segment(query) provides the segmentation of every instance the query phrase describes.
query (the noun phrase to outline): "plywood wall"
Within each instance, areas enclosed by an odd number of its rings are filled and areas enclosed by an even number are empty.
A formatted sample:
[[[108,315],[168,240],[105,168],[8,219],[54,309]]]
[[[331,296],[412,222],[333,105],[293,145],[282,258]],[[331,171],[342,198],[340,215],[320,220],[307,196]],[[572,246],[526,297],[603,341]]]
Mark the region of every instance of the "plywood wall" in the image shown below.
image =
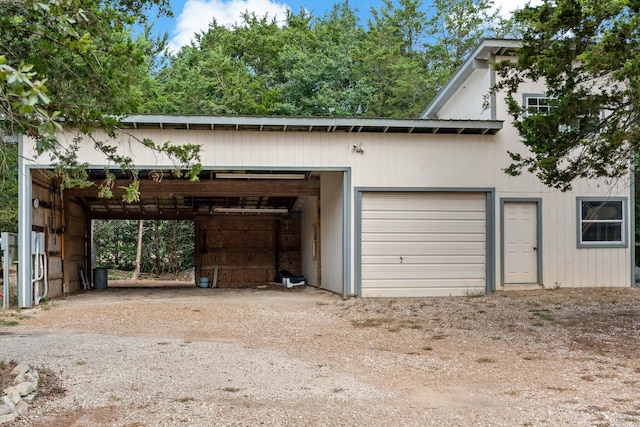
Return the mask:
[[[59,193],[51,182],[46,174],[39,171],[34,171],[33,176],[32,198],[38,200],[38,208],[32,202],[32,231],[41,232],[45,233],[45,248],[47,268],[48,296],[54,297],[63,294],[63,288],[62,244],[61,237],[62,206]]]
[[[49,178],[46,172],[35,170],[33,175],[32,199],[38,199],[39,206],[35,207],[32,203],[32,231],[43,232],[45,236],[48,288],[48,296],[53,297],[83,289],[79,274],[80,267],[85,268],[86,261],[85,242],[85,214],[83,209],[76,201],[67,200],[61,195],[57,183]]]
[[[287,219],[270,216],[248,215],[226,215],[196,220],[196,280],[206,276],[213,282],[216,265],[218,269],[217,287],[249,287],[267,284],[272,281],[279,270],[285,269],[297,275],[301,274],[301,219]]]
[[[64,263],[65,275],[65,283],[68,292],[73,292],[84,289],[80,276],[81,268],[89,278],[89,272],[87,268],[86,233],[86,218],[84,210],[81,205],[72,200],[64,200],[65,207],[66,219],[64,236],[65,254]]]

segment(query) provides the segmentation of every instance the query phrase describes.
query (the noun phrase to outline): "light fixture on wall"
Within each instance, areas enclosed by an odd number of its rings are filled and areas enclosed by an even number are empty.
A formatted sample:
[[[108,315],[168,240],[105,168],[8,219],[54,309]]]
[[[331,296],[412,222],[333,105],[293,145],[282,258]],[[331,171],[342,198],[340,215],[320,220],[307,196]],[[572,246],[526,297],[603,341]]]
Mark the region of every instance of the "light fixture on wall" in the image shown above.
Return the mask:
[[[289,209],[283,208],[229,208],[219,207],[214,209],[214,212],[219,213],[255,213],[262,214],[260,213],[277,214],[287,214]]]
[[[300,180],[305,179],[305,173],[286,173],[276,174],[254,173],[216,173],[216,178],[231,179],[261,179],[284,180]]]
[[[355,151],[359,153],[363,153],[364,152],[364,148],[362,143],[356,143],[352,145],[354,150]]]

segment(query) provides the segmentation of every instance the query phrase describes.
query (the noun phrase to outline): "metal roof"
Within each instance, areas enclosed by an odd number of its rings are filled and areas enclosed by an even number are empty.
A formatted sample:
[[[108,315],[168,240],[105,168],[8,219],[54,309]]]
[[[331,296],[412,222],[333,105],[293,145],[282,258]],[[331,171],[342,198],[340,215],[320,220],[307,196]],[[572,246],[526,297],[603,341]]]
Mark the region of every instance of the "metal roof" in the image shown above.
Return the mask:
[[[222,116],[187,115],[133,115],[120,119],[120,127],[132,129],[210,130],[231,131],[290,132],[361,133],[439,134],[472,134],[476,135],[495,134],[503,128],[503,122],[494,120],[385,119],[361,118],[325,117],[302,118],[298,117]]]

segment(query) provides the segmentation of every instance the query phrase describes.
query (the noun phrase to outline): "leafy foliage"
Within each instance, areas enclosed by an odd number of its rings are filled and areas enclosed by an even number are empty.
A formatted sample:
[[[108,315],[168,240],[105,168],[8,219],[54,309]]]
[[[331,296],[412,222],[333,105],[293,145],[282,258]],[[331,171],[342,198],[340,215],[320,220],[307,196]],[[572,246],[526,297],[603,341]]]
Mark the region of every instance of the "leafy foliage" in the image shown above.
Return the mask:
[[[517,62],[500,63],[499,73],[504,79],[495,89],[507,88],[509,111],[529,153],[510,152],[513,162],[506,172],[516,175],[526,170],[536,174],[547,185],[564,190],[570,189],[573,181],[580,178],[607,177],[616,178],[628,173],[632,164],[632,155],[640,143],[640,124],[637,113],[640,107],[640,2],[629,0],[612,1],[592,0],[545,0],[541,6],[524,8],[515,14],[515,20],[525,28],[522,48],[517,53]],[[545,81],[551,109],[546,113],[528,111],[514,95],[524,80]]]
[[[141,271],[157,274],[175,274],[194,267],[195,257],[195,244],[194,225],[193,221],[160,220],[146,220],[143,235],[143,241],[141,261]],[[96,262],[99,267],[131,271],[135,268],[138,220],[95,220],[93,228],[93,240],[96,247]]]
[[[3,191],[0,191],[0,231],[17,232],[18,226],[18,186],[17,163],[18,150],[16,144],[0,142],[3,146],[0,150],[0,169],[8,171],[10,173],[3,174],[1,180],[0,187]]]
[[[434,11],[431,20],[422,0],[385,0],[382,8],[371,11],[372,19],[363,27],[348,0],[338,3],[324,16],[317,18],[302,10],[298,13],[290,12],[282,24],[267,16],[261,17],[246,12],[239,24],[229,27],[220,26],[215,22],[192,43],[173,55],[146,88],[148,97],[141,111],[152,113],[270,115],[287,116],[346,116],[416,118],[463,59],[485,37],[496,33],[505,24],[487,11],[493,6],[492,0],[442,0]],[[458,13],[452,22],[448,17],[453,7]],[[444,28],[440,25],[444,21],[449,22]]]
[[[96,149],[101,150],[109,160],[127,169],[133,169],[131,158],[115,155],[111,139],[99,140],[92,134],[95,129],[104,129],[110,137],[117,134],[117,117],[135,112],[144,97],[139,83],[148,80],[153,59],[158,52],[159,41],[143,36],[134,39],[131,32],[135,24],[145,25],[147,9],[156,6],[161,13],[168,13],[168,0],[119,0],[111,2],[98,2],[87,0],[27,0],[18,2],[0,2],[0,103],[0,134],[2,138],[20,133],[36,139],[37,156],[45,153],[53,159],[62,186],[82,184],[82,173],[77,173],[85,166],[77,162],[75,144],[64,145],[55,134],[62,129],[62,123],[94,141]],[[160,145],[158,148],[180,162],[187,158],[195,161],[180,166],[189,167],[197,163],[199,157],[190,146],[168,148]]]
[[[504,37],[510,34],[513,29],[508,22],[500,18],[499,11],[490,12],[494,5],[492,0],[434,0],[432,4],[434,12],[428,22],[429,37],[437,41],[427,46],[426,52],[429,62],[429,73],[433,73],[438,91],[447,82],[450,77],[462,64],[469,52],[476,47],[481,39],[490,34],[496,37]]]

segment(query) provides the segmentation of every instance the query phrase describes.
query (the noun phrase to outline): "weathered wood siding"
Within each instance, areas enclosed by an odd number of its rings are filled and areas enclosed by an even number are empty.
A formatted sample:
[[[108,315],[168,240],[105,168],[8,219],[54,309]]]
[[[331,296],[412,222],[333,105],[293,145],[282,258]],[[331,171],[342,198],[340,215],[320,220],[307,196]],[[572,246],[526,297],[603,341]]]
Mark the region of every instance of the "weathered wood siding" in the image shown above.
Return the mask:
[[[62,294],[63,273],[61,249],[62,247],[60,226],[62,219],[62,209],[60,201],[59,192],[55,191],[54,187],[50,187],[50,182],[45,172],[38,171],[34,171],[33,175],[32,199],[37,199],[40,203],[39,207],[35,208],[32,202],[32,231],[40,232],[44,232],[45,236],[45,245],[47,268],[47,278],[49,291],[48,296],[54,296]]]
[[[69,293],[84,289],[80,277],[80,270],[83,269],[88,280],[91,280],[91,275],[90,266],[87,265],[86,234],[87,223],[85,213],[81,205],[71,200],[64,200],[66,217],[65,231],[63,236],[64,240],[64,271],[65,283]]]
[[[246,287],[258,285],[265,285],[272,281],[279,270],[284,269],[296,275],[301,274],[300,219],[281,219],[270,216],[256,216],[225,215],[196,220],[196,281],[205,276],[213,282],[216,265],[218,269],[217,287]]]
[[[59,188],[55,182],[50,180],[45,171],[33,170],[32,198],[39,200],[39,207],[35,208],[32,203],[32,230],[45,233],[45,242],[49,296],[53,297],[61,295],[66,292],[72,292],[82,289],[79,273],[81,267],[86,269],[85,232],[85,214],[83,208],[75,202],[67,200],[60,196]]]

